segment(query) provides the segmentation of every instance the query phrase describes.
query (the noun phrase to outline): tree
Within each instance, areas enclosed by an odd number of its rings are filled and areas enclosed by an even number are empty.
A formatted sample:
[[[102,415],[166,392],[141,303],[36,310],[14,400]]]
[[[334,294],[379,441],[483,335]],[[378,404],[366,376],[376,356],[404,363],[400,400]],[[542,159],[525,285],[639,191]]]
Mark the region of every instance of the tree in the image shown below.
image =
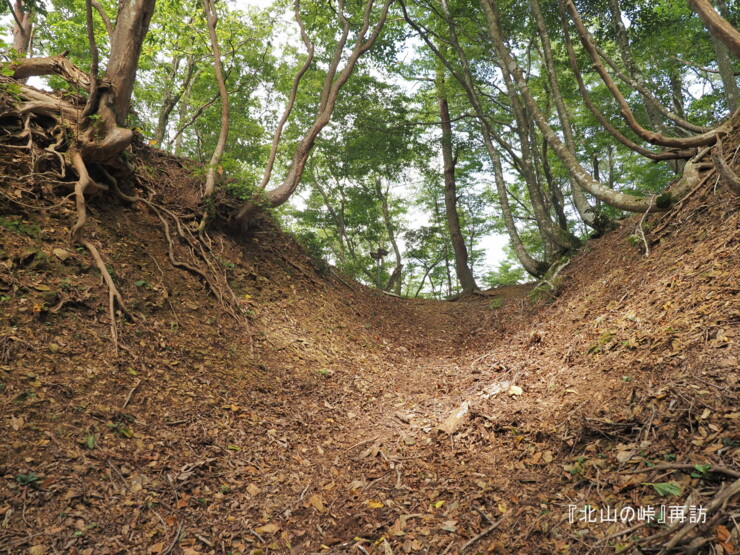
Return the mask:
[[[385,24],[390,6],[394,0],[383,0],[374,24],[370,23],[375,0],[365,0],[360,27],[356,32],[355,43],[347,54],[345,49],[350,33],[350,21],[345,13],[345,0],[337,0],[336,15],[337,21],[342,31],[331,56],[320,95],[319,105],[313,122],[295,147],[287,173],[279,186],[271,190],[265,190],[271,178],[283,128],[293,109],[301,80],[309,68],[314,57],[315,46],[307,34],[301,13],[300,0],[295,0],[295,18],[300,30],[301,38],[308,52],[305,62],[295,77],[290,96],[283,115],[275,131],[269,159],[257,192],[252,200],[242,206],[235,216],[236,221],[243,226],[248,226],[257,212],[265,205],[272,207],[280,206],[288,200],[298,187],[308,159],[319,135],[324,127],[329,123],[341,90],[352,74],[358,61],[376,42]],[[346,55],[346,60],[341,70],[338,69]]]
[[[458,196],[455,174],[455,167],[457,163],[457,156],[453,154],[453,134],[444,75],[441,69],[437,70],[436,85],[442,133],[441,146],[443,161],[444,193],[446,219],[455,258],[455,270],[464,294],[468,294],[479,289],[468,263],[468,253],[462,232],[457,204]]]

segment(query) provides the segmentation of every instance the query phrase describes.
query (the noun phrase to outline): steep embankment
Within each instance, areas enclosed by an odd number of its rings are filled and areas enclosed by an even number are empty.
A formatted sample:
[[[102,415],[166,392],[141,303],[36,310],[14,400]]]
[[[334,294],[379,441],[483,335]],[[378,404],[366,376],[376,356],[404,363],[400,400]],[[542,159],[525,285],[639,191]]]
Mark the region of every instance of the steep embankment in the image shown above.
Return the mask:
[[[731,485],[738,476],[738,203],[710,175],[690,198],[669,214],[648,217],[650,256],[629,242],[639,218],[625,222],[621,230],[587,245],[563,271],[557,294],[532,307],[523,286],[499,292],[503,307],[478,298],[456,303],[405,300],[379,295],[307,259],[293,242],[269,225],[240,238],[213,231],[210,254],[189,240],[198,187],[184,163],[141,146],[136,153],[142,169],[127,194],[152,192],[159,210],[144,202],[92,201],[87,234],[99,247],[135,321],[117,312],[118,351],[111,339],[107,290],[89,256],[67,244],[75,211],[54,192],[61,184],[40,173],[55,162],[2,147],[0,217],[0,432],[5,441],[0,456],[0,549],[15,553],[101,553],[354,552],[379,553],[538,552],[611,552],[666,529],[637,522],[569,522],[569,506],[619,509],[684,504],[709,508],[708,524],[698,528],[695,542],[729,548],[736,540],[728,510],[712,511],[721,481]],[[641,474],[629,473],[647,464],[712,464],[720,473],[664,468]],[[676,537],[676,531],[647,540],[647,551]],[[173,239],[171,260],[161,215]],[[231,316],[237,302],[247,317]],[[461,419],[448,419],[463,406]],[[224,276],[237,296],[230,298]]]

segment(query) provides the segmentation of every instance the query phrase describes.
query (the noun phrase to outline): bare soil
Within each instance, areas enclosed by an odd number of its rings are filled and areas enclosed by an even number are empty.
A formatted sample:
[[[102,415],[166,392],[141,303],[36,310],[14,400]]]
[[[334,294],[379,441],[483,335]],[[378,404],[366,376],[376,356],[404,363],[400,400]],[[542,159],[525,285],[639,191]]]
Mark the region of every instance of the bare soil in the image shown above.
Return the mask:
[[[195,274],[171,266],[160,220],[143,204],[125,205],[106,197],[89,203],[88,237],[98,245],[135,321],[118,314],[119,350],[111,341],[107,290],[88,255],[68,243],[75,209],[43,175],[34,174],[29,154],[0,145],[0,472],[0,552],[41,553],[595,553],[676,551],[671,539],[700,553],[734,553],[738,545],[738,495],[715,504],[740,478],[739,390],[739,204],[711,174],[691,197],[669,213],[647,217],[650,252],[630,238],[641,218],[624,220],[619,230],[587,244],[558,276],[557,290],[531,293],[532,285],[513,287],[451,303],[393,298],[364,287],[307,256],[269,221],[248,235],[213,229],[211,249],[246,315],[235,320]],[[128,187],[151,186],[159,201],[187,221],[195,221],[198,183],[186,163],[139,145],[136,155],[149,170]],[[602,522],[598,511],[685,506],[685,522],[652,523],[635,518]],[[706,509],[706,522],[688,522],[691,507]],[[589,505],[597,509],[592,523],[583,518]]]

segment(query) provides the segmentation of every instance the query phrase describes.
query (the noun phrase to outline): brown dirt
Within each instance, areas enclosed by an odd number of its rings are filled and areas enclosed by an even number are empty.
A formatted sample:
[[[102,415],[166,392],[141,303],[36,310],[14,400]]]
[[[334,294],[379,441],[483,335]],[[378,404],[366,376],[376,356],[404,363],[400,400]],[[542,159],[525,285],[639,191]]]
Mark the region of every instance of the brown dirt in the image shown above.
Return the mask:
[[[712,179],[673,212],[649,218],[651,251],[648,257],[627,241],[639,219],[626,220],[619,231],[589,243],[560,275],[559,289],[532,306],[527,285],[498,291],[503,306],[479,296],[452,303],[391,298],[368,289],[307,258],[292,240],[268,224],[245,238],[214,230],[213,249],[249,320],[241,325],[226,313],[196,276],[170,266],[159,221],[145,206],[124,206],[108,199],[91,202],[87,235],[99,246],[136,321],[118,320],[121,348],[117,354],[110,339],[106,291],[90,258],[67,243],[75,213],[41,176],[32,176],[24,153],[0,146],[0,239],[0,435],[0,550],[12,553],[545,553],[615,553],[667,528],[633,523],[568,522],[569,507],[707,506],[736,476],[668,469],[628,474],[652,464],[709,464],[737,472],[740,453],[738,430],[739,203]],[[157,200],[191,219],[198,186],[181,162],[141,146],[137,154],[150,170],[141,180],[156,186]],[[737,543],[737,500],[692,533],[701,552],[729,552]],[[437,429],[465,401],[470,409],[451,435]],[[676,532],[648,541],[642,552],[653,552]],[[681,494],[660,494],[651,484],[671,483]]]

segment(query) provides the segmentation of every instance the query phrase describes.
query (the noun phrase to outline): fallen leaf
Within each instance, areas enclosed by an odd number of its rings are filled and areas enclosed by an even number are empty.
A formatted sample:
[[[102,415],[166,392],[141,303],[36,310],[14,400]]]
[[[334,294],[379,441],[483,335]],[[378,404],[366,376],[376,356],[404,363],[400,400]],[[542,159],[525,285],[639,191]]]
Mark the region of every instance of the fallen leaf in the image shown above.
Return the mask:
[[[321,498],[316,493],[309,498],[309,504],[314,507],[314,508],[320,512],[324,512],[326,510],[323,502]]]
[[[520,396],[523,395],[523,391],[521,387],[515,385],[511,385],[509,388],[508,393],[510,395],[516,396]]]
[[[447,520],[449,521],[445,521],[441,527],[441,529],[450,532],[456,532],[456,527],[457,521],[453,520]]]
[[[255,531],[259,534],[274,534],[278,532],[280,528],[279,524],[273,523],[269,523],[259,527],[257,527]]]

